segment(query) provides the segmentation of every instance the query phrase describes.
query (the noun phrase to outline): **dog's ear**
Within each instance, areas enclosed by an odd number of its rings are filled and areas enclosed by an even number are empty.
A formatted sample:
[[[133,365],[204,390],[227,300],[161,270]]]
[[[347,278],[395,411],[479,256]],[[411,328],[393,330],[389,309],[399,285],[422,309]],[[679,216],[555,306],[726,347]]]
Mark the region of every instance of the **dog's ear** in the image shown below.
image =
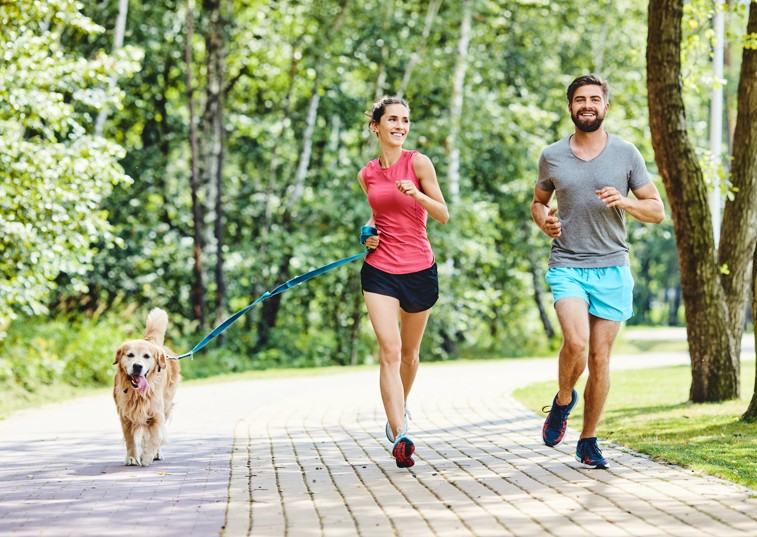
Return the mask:
[[[164,369],[168,368],[167,367],[167,356],[164,350],[161,348],[158,352],[157,357],[157,361],[159,368]]]
[[[115,357],[113,364],[114,365],[118,364],[120,360],[123,355],[124,351],[123,345],[118,348],[116,352]]]

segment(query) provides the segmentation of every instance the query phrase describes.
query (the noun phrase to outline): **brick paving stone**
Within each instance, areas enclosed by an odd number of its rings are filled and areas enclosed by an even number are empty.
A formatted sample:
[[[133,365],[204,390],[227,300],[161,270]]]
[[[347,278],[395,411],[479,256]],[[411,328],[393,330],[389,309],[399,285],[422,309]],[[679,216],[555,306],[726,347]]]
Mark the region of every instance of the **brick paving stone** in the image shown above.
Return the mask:
[[[0,422],[0,535],[25,536],[270,536],[384,536],[388,535],[557,536],[757,536],[757,492],[681,468],[654,462],[650,458],[601,441],[601,446],[612,467],[606,471],[581,469],[572,456],[578,433],[570,427],[563,443],[555,448],[544,446],[539,435],[543,419],[520,406],[509,394],[519,386],[556,377],[556,359],[422,364],[411,398],[411,437],[416,444],[416,465],[409,470],[396,468],[385,436],[376,369],[328,375],[180,386],[165,459],[145,468],[123,466],[124,449],[116,413],[109,393],[17,413]],[[645,367],[689,362],[685,354],[651,354],[613,358],[613,368]]]

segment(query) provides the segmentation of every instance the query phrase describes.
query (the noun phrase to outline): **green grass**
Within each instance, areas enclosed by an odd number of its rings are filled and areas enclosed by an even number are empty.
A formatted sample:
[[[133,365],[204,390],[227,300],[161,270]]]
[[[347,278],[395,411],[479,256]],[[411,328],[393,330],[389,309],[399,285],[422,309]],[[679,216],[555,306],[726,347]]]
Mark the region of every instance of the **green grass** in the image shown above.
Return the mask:
[[[46,404],[60,402],[76,398],[104,394],[109,394],[112,390],[112,386],[102,387],[75,387],[61,383],[38,387],[33,391],[27,391],[17,387],[11,386],[0,387],[0,420],[7,418],[11,413],[28,408],[35,408]],[[298,368],[255,370],[237,373],[219,375],[200,379],[182,380],[182,384],[187,385],[218,384],[217,383],[251,380],[308,376],[308,377],[357,371],[368,368],[378,368],[377,364],[361,366],[347,367],[334,366],[314,368]]]
[[[686,467],[757,489],[757,422],[740,422],[740,417],[747,408],[754,389],[755,375],[755,361],[742,362],[742,398],[738,400],[720,403],[694,404],[687,402],[691,379],[690,367],[682,366],[630,371],[616,371],[612,373],[610,392],[597,433],[598,437],[649,455],[658,460]],[[532,385],[515,391],[514,396],[528,408],[540,414],[543,406],[550,403],[556,392],[556,380]],[[580,430],[583,406],[580,400],[570,417],[569,426]],[[585,383],[585,374],[576,388],[581,394]]]
[[[613,354],[617,355],[626,354],[634,354],[650,352],[684,352],[688,350],[688,346],[687,341],[653,340],[635,339],[630,336],[622,337],[621,335],[613,347]]]
[[[75,398],[110,392],[113,388],[81,388],[61,383],[57,383],[38,388],[33,391],[27,391],[12,385],[0,386],[0,420],[7,418],[11,413],[29,408],[35,408],[46,404],[59,402]]]

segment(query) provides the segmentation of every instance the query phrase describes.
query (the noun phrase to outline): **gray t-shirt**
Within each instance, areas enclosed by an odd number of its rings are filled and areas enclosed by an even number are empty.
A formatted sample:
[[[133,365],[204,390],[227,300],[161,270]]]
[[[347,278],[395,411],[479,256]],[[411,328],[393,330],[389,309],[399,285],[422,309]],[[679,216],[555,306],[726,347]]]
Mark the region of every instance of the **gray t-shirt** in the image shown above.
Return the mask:
[[[607,144],[602,152],[591,161],[584,161],[575,156],[570,147],[570,136],[553,143],[544,149],[538,161],[538,177],[537,186],[542,190],[555,193],[562,232],[561,237],[553,239],[548,267],[595,268],[630,265],[626,239],[625,212],[617,207],[609,208],[597,198],[595,191],[608,186],[615,187],[623,196],[646,185],[650,180],[643,157],[634,145],[608,133]]]

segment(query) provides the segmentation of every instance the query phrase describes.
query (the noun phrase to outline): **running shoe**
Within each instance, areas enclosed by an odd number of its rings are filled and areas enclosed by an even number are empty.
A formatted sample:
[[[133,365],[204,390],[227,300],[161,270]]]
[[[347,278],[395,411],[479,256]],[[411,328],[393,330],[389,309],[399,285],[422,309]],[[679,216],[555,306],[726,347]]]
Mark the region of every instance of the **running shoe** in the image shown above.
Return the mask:
[[[404,409],[404,418],[403,433],[406,434],[409,428],[409,422],[412,418],[409,411],[406,406]],[[391,443],[395,443],[395,438],[389,423],[387,420],[385,427],[385,433],[387,438]]]
[[[565,434],[567,427],[567,420],[578,399],[578,393],[574,389],[572,392],[572,399],[569,405],[559,405],[557,402],[557,394],[555,397],[543,427],[542,436],[544,443],[548,446],[553,447],[561,442]]]
[[[402,468],[408,468],[413,466],[415,462],[412,458],[415,448],[414,443],[406,436],[402,435],[395,443],[392,450],[392,455],[395,459],[397,467]]]
[[[608,462],[602,455],[602,453],[598,446],[596,437],[591,437],[578,440],[575,458],[584,468],[606,469],[608,466]]]

